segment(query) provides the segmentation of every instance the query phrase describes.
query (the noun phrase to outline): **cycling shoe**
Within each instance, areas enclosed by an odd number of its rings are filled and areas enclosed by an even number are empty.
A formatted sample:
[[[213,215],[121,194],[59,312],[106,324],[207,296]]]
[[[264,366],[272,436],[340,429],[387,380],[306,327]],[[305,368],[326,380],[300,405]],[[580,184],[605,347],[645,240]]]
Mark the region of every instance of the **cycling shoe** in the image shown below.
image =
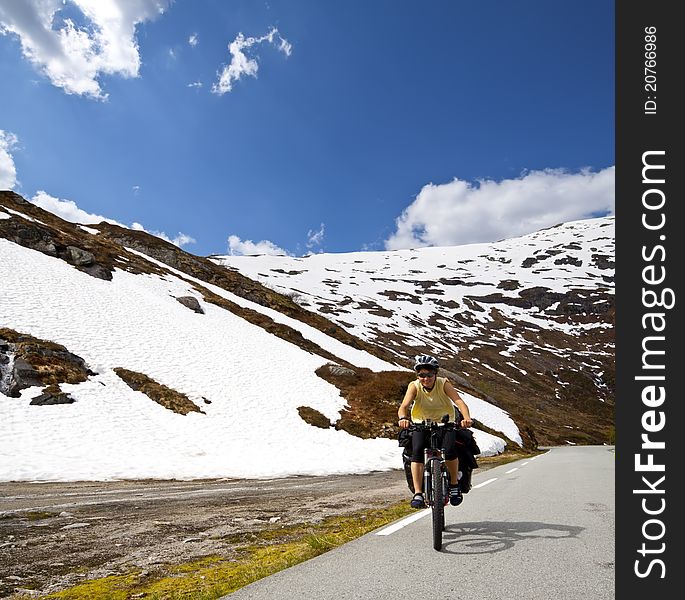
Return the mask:
[[[418,508],[416,509],[425,508],[426,506],[424,499],[423,494],[419,493],[416,493],[412,499],[410,504],[412,508]]]
[[[459,485],[455,486],[450,486],[450,501],[451,505],[456,506],[460,505],[463,501],[463,497],[462,492]]]

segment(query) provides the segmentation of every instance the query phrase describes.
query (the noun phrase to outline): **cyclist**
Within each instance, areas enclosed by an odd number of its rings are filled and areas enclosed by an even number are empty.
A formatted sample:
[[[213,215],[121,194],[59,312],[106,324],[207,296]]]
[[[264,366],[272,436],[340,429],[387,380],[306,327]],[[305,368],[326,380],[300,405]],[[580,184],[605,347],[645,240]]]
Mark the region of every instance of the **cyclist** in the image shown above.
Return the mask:
[[[418,423],[428,419],[439,421],[448,413],[450,422],[456,422],[458,415],[462,418],[457,424],[465,428],[472,426],[469,409],[453,385],[444,377],[438,377],[439,361],[430,355],[418,355],[415,359],[414,369],[418,378],[409,384],[403,400],[398,410],[399,427],[403,429],[409,428],[412,422]],[[422,490],[423,486],[424,451],[430,440],[424,432],[416,430],[412,432],[412,443],[411,470],[415,494],[410,503],[413,508],[422,508],[426,506]],[[463,496],[458,481],[458,456],[455,429],[445,430],[443,442],[446,465],[450,474],[450,503],[455,506],[462,502]]]

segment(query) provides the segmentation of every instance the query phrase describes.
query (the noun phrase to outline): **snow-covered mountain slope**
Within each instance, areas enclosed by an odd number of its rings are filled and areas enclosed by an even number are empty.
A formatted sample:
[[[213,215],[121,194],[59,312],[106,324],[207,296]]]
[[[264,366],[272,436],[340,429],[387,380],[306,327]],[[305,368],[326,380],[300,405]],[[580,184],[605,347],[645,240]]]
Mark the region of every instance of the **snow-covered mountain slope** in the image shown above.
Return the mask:
[[[401,467],[398,444],[392,435],[363,439],[335,426],[349,405],[341,390],[319,374],[326,367],[363,378],[408,377],[401,360],[386,360],[393,355],[342,332],[331,322],[309,314],[243,278],[226,278],[226,270],[137,231],[128,248],[114,240],[129,235],[104,224],[81,228],[35,207],[14,194],[1,192],[0,205],[0,480],[94,480],[119,478],[276,477],[295,474],[355,473]],[[505,409],[474,395],[472,414],[485,427],[474,431],[483,454],[502,452],[506,438],[521,444],[518,426]],[[329,421],[331,426],[313,426],[303,419],[301,408],[312,409]],[[389,399],[389,414],[397,406]]]
[[[530,323],[533,328],[549,327],[578,336],[589,328],[610,326],[605,322],[567,319],[569,311],[578,316],[591,303],[593,311],[609,309],[610,299],[595,294],[613,295],[614,218],[603,218],[567,223],[523,237],[491,244],[425,248],[387,252],[365,252],[338,254],[317,254],[304,257],[268,256],[217,256],[212,259],[297,300],[299,304],[323,314],[360,337],[378,342],[385,340],[403,349],[407,346],[424,347],[427,340],[439,351],[456,352],[468,346],[494,343],[494,339],[483,339],[483,333],[495,318],[487,308],[496,308],[504,318]],[[500,330],[496,342],[515,344],[518,340],[507,330]],[[442,333],[454,326],[459,336],[448,339]],[[564,302],[566,294],[577,295],[575,304]]]
[[[300,305],[324,315],[358,337],[394,352],[399,360],[421,351],[440,355],[446,367],[487,394],[531,426],[531,435],[547,442],[582,441],[598,422],[606,428],[613,418],[614,392],[614,218],[607,217],[565,223],[523,237],[487,244],[381,252],[312,255],[304,257],[268,256],[215,256],[212,260],[294,298]]]

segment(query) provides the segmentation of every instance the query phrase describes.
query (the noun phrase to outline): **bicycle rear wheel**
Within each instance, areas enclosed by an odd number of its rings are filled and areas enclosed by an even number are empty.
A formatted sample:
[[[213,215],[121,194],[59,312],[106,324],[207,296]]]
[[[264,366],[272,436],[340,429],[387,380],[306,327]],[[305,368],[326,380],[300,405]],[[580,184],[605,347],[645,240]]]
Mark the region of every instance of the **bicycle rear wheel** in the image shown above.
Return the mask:
[[[431,466],[432,508],[433,548],[438,551],[442,549],[442,538],[445,522],[444,517],[445,499],[443,486],[442,475],[439,462],[436,459]]]

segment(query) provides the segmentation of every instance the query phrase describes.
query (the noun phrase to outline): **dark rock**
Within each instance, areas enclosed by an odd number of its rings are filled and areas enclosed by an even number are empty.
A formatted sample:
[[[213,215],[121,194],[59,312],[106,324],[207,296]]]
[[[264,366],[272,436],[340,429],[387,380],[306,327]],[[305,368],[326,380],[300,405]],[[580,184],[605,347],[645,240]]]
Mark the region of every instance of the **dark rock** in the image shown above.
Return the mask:
[[[331,375],[341,377],[352,377],[356,376],[356,372],[354,370],[338,365],[330,364],[323,366]]]
[[[65,347],[50,341],[42,340],[5,328],[0,328],[0,392],[11,397],[19,397],[21,390],[36,386],[49,386],[61,383],[79,383],[85,381],[87,377],[94,374],[87,366],[82,358],[69,352]]]
[[[91,266],[95,261],[93,254],[87,251],[74,246],[67,246],[66,253],[67,261],[76,266]]]
[[[544,287],[534,287],[520,291],[519,295],[523,301],[522,307],[527,308],[536,307],[541,310],[545,310],[557,302],[561,301],[565,296],[564,294],[553,292],[549,289]]]
[[[517,289],[521,287],[521,284],[517,280],[513,280],[509,279],[510,280],[504,280],[500,281],[497,287],[506,291],[512,291]]]
[[[20,216],[0,221],[0,236],[29,249],[40,252],[49,256],[59,258],[92,276],[105,280],[112,280],[111,268],[102,264],[102,260],[98,260],[92,252],[69,243],[65,241],[66,234],[50,225],[36,221],[28,221]],[[14,199],[4,192],[0,192],[3,199]],[[35,206],[24,202],[34,210],[38,210]]]
[[[101,223],[101,234],[116,244],[140,252],[176,269],[181,269],[181,265],[178,258],[178,253],[183,251],[169,243],[144,232],[130,230],[107,223]]]
[[[43,384],[40,376],[36,369],[25,360],[22,358],[17,358],[14,363],[12,375],[13,385],[10,386],[10,396],[17,395],[20,390],[35,386],[39,386]]]
[[[557,314],[575,315],[582,314],[594,315],[607,313],[613,306],[613,301],[610,297],[597,292],[578,290],[571,290],[564,293],[554,292],[544,287],[535,287],[520,291],[518,298],[506,297],[499,293],[473,298],[479,302],[494,304],[499,303],[526,309],[536,308],[542,311],[546,310],[558,303],[553,312]]]
[[[592,259],[597,268],[602,269],[615,269],[615,262],[611,256],[604,255],[598,254],[593,254]]]
[[[10,225],[14,226],[8,232],[7,239],[26,247],[54,257],[58,255],[56,244],[49,233],[40,229],[33,224],[18,219],[17,222],[12,221]]]
[[[44,389],[42,394],[34,398],[30,401],[30,405],[40,406],[67,404],[71,404],[75,402],[75,399],[60,390],[58,386],[51,386]]]
[[[112,281],[112,273],[110,269],[102,265],[96,263],[85,267],[80,268],[80,270],[91,276],[107,281]]]
[[[178,302],[197,313],[204,314],[204,310],[200,305],[198,300],[193,296],[185,296],[181,297],[176,298]]]
[[[524,268],[529,268],[531,267],[537,263],[539,259],[535,257],[528,257],[522,262],[521,266]]]
[[[10,202],[20,205],[31,205],[28,201],[18,194],[12,191],[7,190],[2,192],[2,195]]]
[[[570,264],[574,266],[581,267],[582,265],[582,260],[576,257],[569,256],[554,260],[554,265],[561,265]]]

